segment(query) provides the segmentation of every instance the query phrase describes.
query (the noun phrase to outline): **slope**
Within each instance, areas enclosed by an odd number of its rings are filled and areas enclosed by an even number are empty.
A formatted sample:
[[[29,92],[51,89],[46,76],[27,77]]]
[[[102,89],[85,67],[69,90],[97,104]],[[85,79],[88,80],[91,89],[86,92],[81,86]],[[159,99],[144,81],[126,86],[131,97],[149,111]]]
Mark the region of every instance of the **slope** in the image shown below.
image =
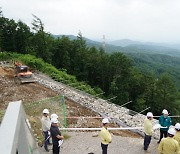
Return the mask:
[[[41,132],[41,128],[40,119],[42,115],[41,111],[45,108],[49,109],[51,113],[56,113],[60,116],[59,117],[61,124],[62,127],[63,123],[62,107],[59,104],[60,97],[59,96],[60,94],[53,90],[42,85],[38,83],[34,83],[22,84],[17,83],[14,77],[15,73],[13,68],[5,67],[0,67],[0,112],[0,121],[2,121],[2,118],[5,112],[7,106],[10,101],[13,101],[22,100],[29,120],[33,129],[33,131],[39,145],[42,145],[43,137]],[[70,119],[70,118],[67,121],[67,127],[100,127],[101,125],[101,120],[99,119],[85,119],[82,117],[93,116],[99,116],[97,113],[81,105],[70,100],[66,99],[67,117],[78,117],[80,118],[73,119],[75,118]],[[118,136],[131,137],[140,138],[140,136],[135,134],[128,131],[113,131],[114,135]],[[68,146],[70,141],[71,145],[72,145],[74,140],[70,138],[66,144],[66,146]],[[70,134],[65,137],[70,137],[74,138],[77,134]],[[111,123],[111,127],[117,127],[117,125]],[[87,143],[86,146],[91,147]],[[77,145],[73,145],[72,148],[76,146]],[[68,150],[69,149],[66,149],[66,154]],[[98,141],[96,137],[96,142]]]

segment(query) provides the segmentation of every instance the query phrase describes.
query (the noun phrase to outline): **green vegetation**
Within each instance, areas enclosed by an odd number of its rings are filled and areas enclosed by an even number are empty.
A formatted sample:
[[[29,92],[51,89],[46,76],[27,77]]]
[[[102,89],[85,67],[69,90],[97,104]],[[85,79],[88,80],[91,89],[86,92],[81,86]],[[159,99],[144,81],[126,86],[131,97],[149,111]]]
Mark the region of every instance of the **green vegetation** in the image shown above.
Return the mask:
[[[156,54],[142,53],[127,53],[126,52],[127,56],[131,57],[134,62],[134,65],[140,70],[144,73],[153,72],[159,77],[162,73],[166,73],[170,76],[177,87],[180,91],[180,77],[179,79],[180,73],[180,58],[178,57],[174,57],[167,55]]]
[[[46,63],[41,59],[31,55],[26,54],[22,54],[6,52],[1,52],[0,55],[0,61],[7,60],[20,61],[35,70],[40,71],[47,74],[48,75],[55,80],[66,84],[73,84],[70,86],[75,87],[77,87],[77,89],[82,90],[90,94],[94,95],[100,92],[103,92],[96,88],[94,89],[92,89],[87,83],[83,82],[78,82],[75,76],[69,75],[65,72],[60,71],[50,64]]]
[[[71,40],[65,36],[58,38],[52,37],[51,35],[44,31],[43,23],[38,17],[34,16],[33,25],[33,31],[25,24],[20,21],[16,23],[14,20],[0,16],[0,48],[1,46],[0,60],[7,59],[17,59],[34,69],[41,71],[47,74],[51,77],[56,80],[75,87],[79,87],[79,89],[87,92],[93,94],[105,92],[104,97],[108,98],[117,97],[111,101],[120,105],[132,100],[132,103],[127,106],[127,107],[136,111],[141,111],[147,107],[151,107],[151,111],[156,115],[160,115],[163,108],[167,109],[174,115],[180,114],[180,104],[179,106],[180,95],[175,84],[174,80],[171,76],[175,77],[172,70],[169,76],[169,72],[164,69],[164,71],[159,70],[157,75],[156,71],[151,71],[154,67],[148,60],[138,59],[141,55],[134,60],[141,68],[145,67],[147,71],[142,72],[135,67],[133,60],[129,59],[125,54],[118,52],[107,54],[102,48],[88,47],[85,40],[83,38],[81,33],[79,33],[76,39]],[[162,62],[158,58],[159,64],[155,66],[158,68]],[[179,63],[175,66],[178,67]],[[179,84],[178,80],[175,81]]]
[[[54,96],[56,97],[51,97],[46,99],[40,100],[38,100],[34,102],[28,102],[24,103],[25,110],[32,127],[34,131],[35,136],[39,145],[42,145],[44,140],[44,138],[42,134],[41,126],[41,122],[40,120],[42,116],[42,111],[44,108],[45,105],[47,109],[48,108],[51,113],[56,113],[58,115],[60,123],[58,124],[62,127],[64,124],[63,122],[64,116],[62,112],[61,113],[62,109],[62,105],[60,99],[61,101],[61,96]],[[64,136],[65,140],[70,138],[71,136],[66,132],[62,131],[62,133]]]

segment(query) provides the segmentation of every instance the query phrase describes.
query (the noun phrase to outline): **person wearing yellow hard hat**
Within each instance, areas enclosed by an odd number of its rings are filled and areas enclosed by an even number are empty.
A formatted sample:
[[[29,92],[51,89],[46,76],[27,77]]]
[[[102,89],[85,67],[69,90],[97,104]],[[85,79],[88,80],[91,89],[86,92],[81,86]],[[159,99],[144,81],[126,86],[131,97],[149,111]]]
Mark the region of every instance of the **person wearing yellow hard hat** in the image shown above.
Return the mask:
[[[167,110],[165,108],[162,112],[162,114],[159,119],[159,124],[162,125],[160,126],[165,128],[160,128],[160,138],[158,142],[159,144],[160,142],[163,137],[167,137],[167,133],[169,128],[170,127],[172,122],[170,117],[168,116],[169,114]]]
[[[148,112],[146,116],[146,119],[144,121],[144,134],[145,132],[144,141],[144,150],[147,151],[150,143],[151,142],[152,132],[153,134],[153,129],[152,122],[151,122],[153,118],[153,114],[150,112]]]
[[[103,126],[100,133],[101,142],[102,154],[107,154],[107,152],[108,144],[112,142],[112,140],[111,135],[107,129],[109,121],[107,118],[104,118],[102,121]]]
[[[174,136],[174,139],[178,141],[179,147],[180,145],[180,123],[176,123],[175,127],[176,133]]]
[[[162,139],[158,147],[158,154],[180,154],[180,148],[177,141],[174,139],[173,140],[173,136],[174,136],[176,132],[174,128],[170,128],[168,131],[168,137],[166,138],[162,138]]]

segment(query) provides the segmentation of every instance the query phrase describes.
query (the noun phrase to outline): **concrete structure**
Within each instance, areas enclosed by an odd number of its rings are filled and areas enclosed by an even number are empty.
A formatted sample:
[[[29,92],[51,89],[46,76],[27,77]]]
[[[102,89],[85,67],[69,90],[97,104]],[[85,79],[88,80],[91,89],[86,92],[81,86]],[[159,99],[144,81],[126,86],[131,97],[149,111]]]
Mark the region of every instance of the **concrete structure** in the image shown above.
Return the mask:
[[[10,102],[7,109],[0,127],[0,153],[3,154],[39,154],[38,147],[38,146],[33,135],[32,134],[29,122],[28,121],[26,118],[26,115],[22,105],[22,102],[20,101],[16,101],[18,102]]]

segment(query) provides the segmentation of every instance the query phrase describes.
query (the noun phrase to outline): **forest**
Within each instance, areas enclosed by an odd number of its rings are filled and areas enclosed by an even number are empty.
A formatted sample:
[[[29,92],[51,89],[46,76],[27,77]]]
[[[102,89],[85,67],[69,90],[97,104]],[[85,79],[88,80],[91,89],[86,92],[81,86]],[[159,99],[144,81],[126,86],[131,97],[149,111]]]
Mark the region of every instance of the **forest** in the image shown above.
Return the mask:
[[[69,74],[81,82],[85,83],[93,88],[99,89],[104,92],[104,98],[109,99],[107,98],[117,97],[111,101],[114,103],[121,105],[131,100],[133,102],[125,106],[138,112],[148,107],[150,107],[149,111],[152,111],[156,115],[160,115],[163,109],[166,108],[172,115],[176,115],[180,114],[180,94],[178,90],[177,85],[172,79],[172,73],[170,76],[168,72],[159,72],[158,76],[152,71],[146,72],[144,73],[137,68],[128,56],[121,52],[116,52],[108,53],[102,48],[88,47],[80,31],[76,39],[72,40],[65,36],[58,38],[45,31],[43,22],[35,15],[32,16],[32,23],[31,27],[22,21],[15,21],[4,16],[2,10],[0,13],[0,53],[9,53],[26,54],[34,56],[34,58],[39,58],[55,67],[59,71]],[[147,63],[143,66],[146,67]]]

